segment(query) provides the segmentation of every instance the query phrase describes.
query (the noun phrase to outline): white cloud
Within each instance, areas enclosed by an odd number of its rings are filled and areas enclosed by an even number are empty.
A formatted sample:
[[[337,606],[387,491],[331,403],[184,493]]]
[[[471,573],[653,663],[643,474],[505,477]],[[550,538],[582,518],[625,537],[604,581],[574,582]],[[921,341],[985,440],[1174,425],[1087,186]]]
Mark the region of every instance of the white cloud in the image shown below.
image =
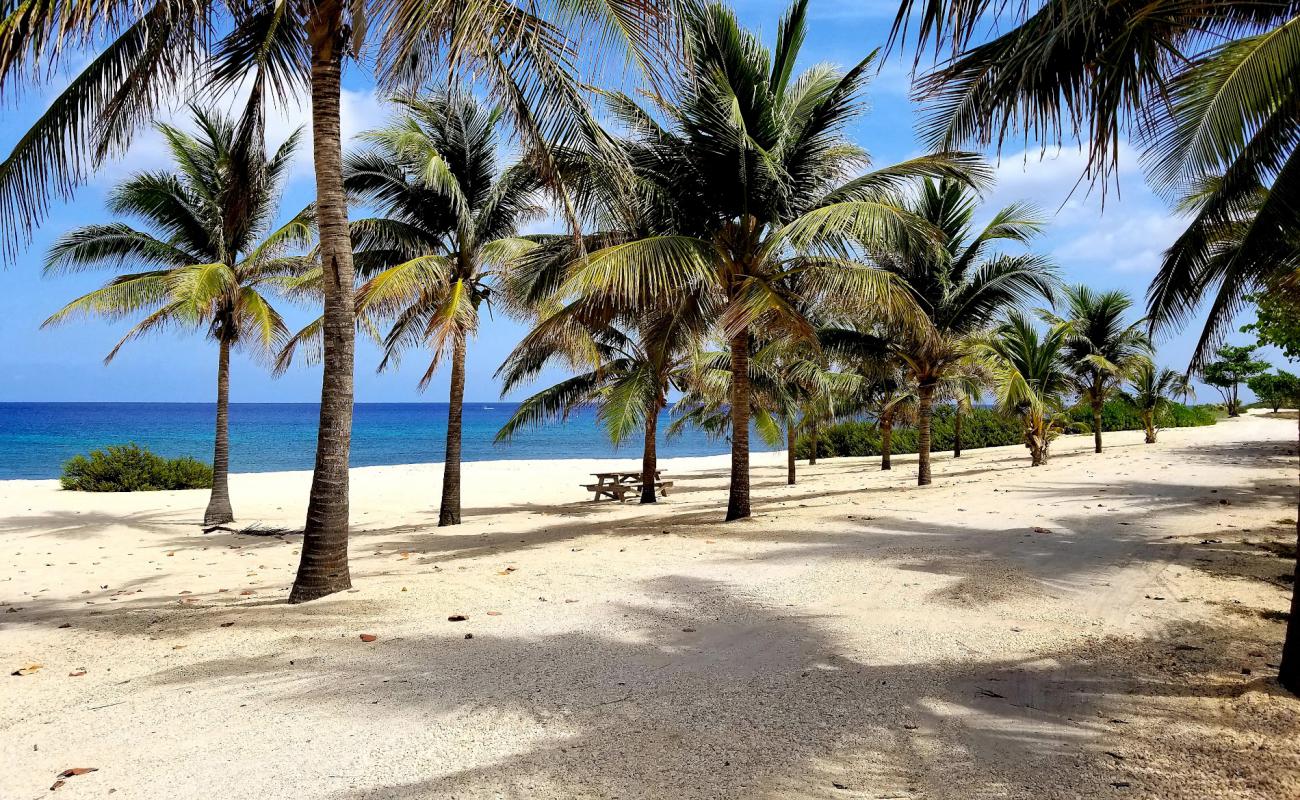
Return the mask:
[[[1186,221],[1175,214],[1158,211],[1145,211],[1134,214],[1108,213],[1104,218],[1097,220],[1084,232],[1069,239],[1055,249],[1054,256],[1064,265],[1092,266],[1119,272],[1152,274],[1159,265],[1164,251],[1184,229]]]
[[[269,149],[277,147],[296,129],[301,126],[303,133],[288,181],[311,181],[313,175],[311,153],[310,104],[304,99],[302,103],[271,107],[267,113],[266,136]],[[113,186],[133,173],[149,170],[168,169],[170,162],[163,136],[151,126],[138,131],[129,150],[119,158],[105,164],[93,177],[92,183],[102,186]],[[341,131],[345,149],[359,132],[382,123],[388,115],[374,90],[355,90],[343,89],[340,101]],[[248,89],[241,88],[211,100],[215,107],[233,114],[239,114],[248,98]],[[158,121],[187,130],[193,130],[188,108],[181,107],[159,115]]]

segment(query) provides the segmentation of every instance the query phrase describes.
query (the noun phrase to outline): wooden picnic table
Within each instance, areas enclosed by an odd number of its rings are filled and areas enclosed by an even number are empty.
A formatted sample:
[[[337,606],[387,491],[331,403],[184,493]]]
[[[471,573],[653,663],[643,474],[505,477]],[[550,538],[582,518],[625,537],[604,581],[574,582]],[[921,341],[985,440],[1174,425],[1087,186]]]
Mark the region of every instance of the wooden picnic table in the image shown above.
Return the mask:
[[[606,485],[607,483],[618,484],[623,484],[640,483],[642,476],[642,472],[638,470],[634,472],[621,471],[617,472],[605,472],[591,473],[597,478],[599,485]],[[655,474],[656,481],[660,480],[660,471],[656,469]]]
[[[582,484],[587,490],[593,492],[593,500],[598,501],[603,495],[623,502],[628,493],[641,491],[642,472],[618,471],[616,472],[605,472],[591,473],[598,481],[593,484]],[[672,486],[672,481],[665,482],[661,480],[660,470],[655,470],[655,486],[660,496],[666,496],[668,488]]]

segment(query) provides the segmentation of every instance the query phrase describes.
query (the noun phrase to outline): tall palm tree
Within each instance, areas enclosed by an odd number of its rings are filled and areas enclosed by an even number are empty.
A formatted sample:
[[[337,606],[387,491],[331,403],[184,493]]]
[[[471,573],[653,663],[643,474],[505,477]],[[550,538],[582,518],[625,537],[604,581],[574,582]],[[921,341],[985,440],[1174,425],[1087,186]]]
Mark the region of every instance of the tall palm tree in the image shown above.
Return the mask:
[[[499,270],[534,245],[515,236],[519,226],[543,212],[531,201],[539,186],[538,173],[530,163],[515,163],[497,172],[499,111],[483,106],[472,95],[452,90],[426,96],[393,98],[402,113],[387,126],[361,134],[369,148],[346,157],[343,186],[355,197],[382,215],[353,222],[353,238],[358,260],[375,273],[357,291],[356,312],[363,318],[394,321],[382,342],[384,356],[380,369],[395,361],[409,347],[424,347],[433,355],[419,383],[424,389],[444,357],[451,355],[450,393],[439,526],[455,525],[461,522],[461,447],[467,340],[478,330],[481,306],[489,300]]]
[[[1064,319],[1048,312],[1044,317],[1052,322],[1068,322],[1070,331],[1065,358],[1073,377],[1075,388],[1081,400],[1091,408],[1095,453],[1102,453],[1102,413],[1105,402],[1118,392],[1125,381],[1133,379],[1141,368],[1150,365],[1152,350],[1150,341],[1144,330],[1145,320],[1126,323],[1125,317],[1132,306],[1132,300],[1121,291],[1097,292],[1082,284],[1064,288],[1065,310]]]
[[[299,568],[289,602],[303,602],[348,588],[348,460],[351,430],[355,334],[354,271],[342,177],[341,82],[345,61],[373,48],[379,82],[386,87],[422,87],[434,74],[483,86],[502,106],[522,138],[537,147],[569,137],[589,115],[577,64],[598,66],[612,50],[627,52],[641,69],[652,73],[664,54],[676,52],[671,12],[677,0],[599,0],[589,3],[527,3],[505,0],[104,0],[80,3],[10,3],[0,6],[0,98],[12,98],[22,86],[58,72],[89,49],[94,55],[0,164],[0,252],[12,259],[46,215],[53,196],[70,196],[97,164],[126,148],[142,124],[192,86],[220,92],[254,75],[248,108],[260,109],[264,92],[286,99],[310,88],[317,221],[324,282],[322,395],[316,457]],[[246,147],[260,130],[260,116],[243,130]],[[586,59],[575,59],[573,42],[584,42]]]
[[[1175,397],[1185,398],[1193,395],[1193,387],[1187,374],[1166,368],[1157,368],[1152,362],[1148,361],[1139,366],[1130,378],[1130,390],[1125,397],[1138,410],[1143,426],[1146,444],[1156,444],[1160,415],[1169,408]]]
[[[308,244],[314,227],[310,212],[303,212],[276,229],[271,227],[277,213],[279,192],[301,135],[295,131],[269,159],[240,146],[238,122],[195,106],[191,113],[198,133],[191,135],[169,125],[159,125],[176,170],[136,174],[114,188],[107,204],[114,215],[135,217],[148,223],[145,231],[123,222],[84,226],[62,235],[51,248],[46,259],[46,274],[101,268],[133,268],[102,287],[74,300],[43,323],[46,327],[88,314],[115,319],[144,315],[108,353],[107,364],[128,341],[170,327],[200,331],[217,343],[218,361],[212,492],[202,522],[207,529],[234,521],[228,486],[229,458],[228,417],[231,349],[242,347],[257,355],[269,355],[284,338],[285,325],[263,293],[306,265],[291,252]]]
[[[715,298],[731,357],[731,473],[727,520],[749,517],[749,360],[756,328],[811,339],[815,330],[798,308],[851,300],[883,317],[917,319],[915,304],[892,276],[854,261],[855,247],[909,238],[933,239],[933,231],[900,205],[897,190],[920,174],[969,180],[982,169],[975,156],[951,153],[929,156],[853,178],[866,162],[865,154],[844,137],[844,127],[860,113],[859,98],[874,54],[844,73],[827,66],[814,67],[795,79],[793,68],[806,32],[806,0],[797,0],[780,23],[773,53],[740,27],[732,11],[717,3],[692,10],[686,17],[687,69],[673,76],[660,101],[648,110],[626,95],[609,94],[609,108],[626,126],[630,137],[610,143],[626,167],[628,185],[645,194],[655,216],[645,222],[651,234],[595,251],[579,262],[564,286],[567,293],[635,304],[652,296],[706,291]]]
[[[497,434],[496,441],[506,441],[527,427],[566,417],[580,407],[594,405],[611,441],[618,445],[639,429],[643,431],[641,503],[656,503],[658,423],[671,391],[685,389],[684,377],[703,327],[698,304],[688,301],[676,305],[614,315],[579,301],[542,320],[512,352],[497,374],[502,378],[502,396],[538,375],[550,363],[563,362],[578,373],[527,398]]]
[[[972,338],[986,331],[996,318],[1035,295],[1050,299],[1056,282],[1055,269],[1045,257],[1030,253],[1007,255],[994,250],[1003,243],[1026,244],[1038,235],[1044,225],[1033,208],[1021,202],[1001,208],[981,230],[971,229],[977,206],[977,195],[957,181],[925,180],[911,207],[914,213],[942,232],[942,248],[915,251],[879,251],[876,262],[905,282],[927,314],[933,332],[920,336],[892,336],[895,352],[906,364],[916,390],[918,441],[918,486],[931,484],[931,424],[936,390],[970,356]]]
[[[1024,426],[1025,445],[1030,450],[1032,466],[1040,466],[1046,462],[1050,443],[1061,431],[1060,417],[1063,411],[1064,399],[1071,387],[1071,377],[1064,359],[1069,344],[1070,328],[1069,323],[1057,323],[1041,334],[1027,315],[1014,310],[991,334],[981,339],[977,350],[987,361],[993,380],[997,407],[1004,413],[1020,419]]]

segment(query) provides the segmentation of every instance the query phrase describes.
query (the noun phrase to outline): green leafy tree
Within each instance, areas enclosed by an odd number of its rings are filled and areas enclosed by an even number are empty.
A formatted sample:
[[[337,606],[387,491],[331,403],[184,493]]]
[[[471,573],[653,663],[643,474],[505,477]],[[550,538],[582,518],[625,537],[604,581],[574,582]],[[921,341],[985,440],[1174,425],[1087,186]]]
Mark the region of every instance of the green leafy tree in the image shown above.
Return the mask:
[[[1087,403],[1091,410],[1095,452],[1102,452],[1102,409],[1107,400],[1119,391],[1124,382],[1134,377],[1137,371],[1150,363],[1152,350],[1149,339],[1143,329],[1143,321],[1126,322],[1126,317],[1132,306],[1132,300],[1121,291],[1096,292],[1084,284],[1064,288],[1065,309],[1063,318],[1048,313],[1050,322],[1067,322],[1070,330],[1065,358],[1073,377],[1074,387],[1082,402]]]
[[[1274,373],[1267,373],[1250,377],[1245,382],[1260,402],[1268,404],[1276,414],[1284,406],[1295,406],[1300,399],[1300,377],[1282,370],[1278,370]]]
[[[1147,171],[1158,189],[1182,199],[1192,221],[1168,251],[1148,293],[1148,313],[1156,327],[1179,327],[1189,320],[1207,295],[1214,294],[1191,366],[1201,368],[1249,293],[1260,289],[1276,295],[1278,271],[1295,271],[1300,251],[1300,116],[1295,113],[1300,97],[1300,10],[1295,3],[1163,0],[996,2],[988,0],[900,0],[893,37],[915,27],[918,44],[951,45],[952,57],[923,79],[918,89],[932,110],[922,129],[930,146],[955,147],[972,142],[988,144],[1031,134],[1060,142],[1064,135],[1077,134],[1089,148],[1088,174],[1103,178],[1117,171],[1121,143],[1133,134],[1147,143]],[[1288,690],[1300,695],[1300,594],[1295,594],[1278,679]],[[991,25],[999,31],[990,41],[972,46],[973,37]]]
[[[192,113],[197,132],[194,136],[169,125],[160,125],[175,170],[134,174],[111,192],[108,203],[111,213],[144,221],[145,231],[123,222],[82,226],[63,235],[52,245],[46,260],[46,274],[130,267],[101,288],[75,299],[43,323],[48,327],[80,316],[100,316],[110,319],[141,318],[105,357],[106,364],[131,340],[170,328],[202,333],[217,344],[218,360],[212,491],[202,524],[210,529],[234,521],[228,486],[229,454],[228,424],[231,349],[242,348],[257,356],[268,356],[285,340],[285,326],[265,294],[305,268],[304,259],[293,254],[310,244],[314,225],[307,211],[274,228],[279,192],[300,137],[296,132],[269,158],[262,157],[260,149],[240,146],[239,122],[194,106]]]
[[[708,292],[718,310],[718,324],[731,352],[731,473],[727,520],[749,517],[749,437],[751,398],[748,363],[756,330],[774,339],[776,331],[811,340],[816,329],[797,308],[851,306],[878,317],[925,325],[914,301],[896,278],[853,258],[864,243],[881,248],[903,239],[935,240],[932,228],[901,205],[897,190],[921,175],[962,179],[985,172],[981,160],[969,154],[942,153],[850,178],[867,163],[865,154],[845,137],[844,130],[861,112],[860,98],[874,55],[845,71],[819,65],[796,77],[793,68],[805,35],[806,1],[795,2],[778,27],[776,50],[768,51],[754,35],[742,30],[731,10],[717,4],[692,9],[686,18],[687,68],[675,75],[651,111],[624,95],[609,95],[610,110],[629,130],[628,138],[609,143],[626,169],[626,184],[643,193],[655,216],[645,222],[649,235],[594,251],[578,263],[566,282],[565,293],[634,306],[655,296]]]
[[[1240,416],[1241,405],[1239,397],[1239,386],[1254,376],[1264,373],[1271,366],[1265,361],[1259,360],[1254,357],[1257,346],[1238,346],[1224,345],[1217,350],[1217,359],[1206,364],[1201,371],[1201,378],[1207,384],[1216,388],[1223,397],[1230,417]]]
[[[1256,305],[1256,321],[1241,328],[1243,332],[1254,333],[1261,345],[1270,345],[1278,348],[1290,361],[1300,360],[1300,299],[1290,293],[1296,279],[1294,275],[1281,281],[1277,291],[1260,294],[1250,298]]]

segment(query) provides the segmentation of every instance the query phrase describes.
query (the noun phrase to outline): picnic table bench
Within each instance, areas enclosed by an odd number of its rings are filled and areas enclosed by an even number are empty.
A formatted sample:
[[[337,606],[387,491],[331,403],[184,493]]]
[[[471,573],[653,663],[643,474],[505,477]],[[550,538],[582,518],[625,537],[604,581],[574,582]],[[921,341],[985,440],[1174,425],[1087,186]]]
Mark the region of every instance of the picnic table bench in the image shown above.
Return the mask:
[[[642,472],[617,471],[592,473],[598,482],[590,484],[582,484],[587,490],[593,493],[593,501],[598,501],[603,496],[623,502],[630,493],[640,493],[642,489]],[[659,496],[667,496],[667,489],[673,486],[673,481],[661,481],[660,470],[655,470],[655,486]]]

